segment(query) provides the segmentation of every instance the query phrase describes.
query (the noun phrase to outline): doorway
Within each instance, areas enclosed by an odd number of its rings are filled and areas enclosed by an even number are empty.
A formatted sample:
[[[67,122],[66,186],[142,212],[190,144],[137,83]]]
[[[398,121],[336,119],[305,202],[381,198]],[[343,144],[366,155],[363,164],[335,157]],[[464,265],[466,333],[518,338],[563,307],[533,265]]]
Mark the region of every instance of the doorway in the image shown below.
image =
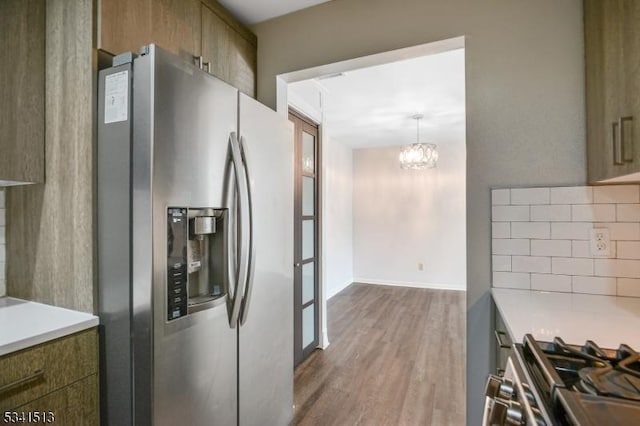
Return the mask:
[[[300,113],[289,109],[289,119],[294,125],[294,366],[298,365],[310,355],[319,343],[319,293],[318,289],[319,261],[319,180],[319,134],[318,125]]]
[[[320,335],[319,347],[328,348],[327,301],[354,282],[373,284],[465,291],[466,287],[466,245],[465,168],[466,164],[464,38],[460,37],[278,75],[278,111],[283,113],[293,108],[321,126],[321,151],[320,190],[322,195],[319,257],[321,264],[318,278]],[[437,144],[440,157],[436,168],[422,171],[402,170],[398,161],[399,150],[418,140]],[[422,122],[412,119],[417,113],[425,116]]]

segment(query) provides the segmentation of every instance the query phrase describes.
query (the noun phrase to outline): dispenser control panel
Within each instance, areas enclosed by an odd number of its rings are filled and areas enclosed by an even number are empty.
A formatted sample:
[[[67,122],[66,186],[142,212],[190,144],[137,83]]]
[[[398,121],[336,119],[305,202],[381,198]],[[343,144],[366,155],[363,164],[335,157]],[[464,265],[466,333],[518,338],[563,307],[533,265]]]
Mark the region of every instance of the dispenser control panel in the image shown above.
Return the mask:
[[[168,208],[167,220],[167,296],[168,320],[176,319],[186,315],[188,306],[187,285],[187,271],[188,261],[187,257],[188,231],[188,213],[186,208]]]

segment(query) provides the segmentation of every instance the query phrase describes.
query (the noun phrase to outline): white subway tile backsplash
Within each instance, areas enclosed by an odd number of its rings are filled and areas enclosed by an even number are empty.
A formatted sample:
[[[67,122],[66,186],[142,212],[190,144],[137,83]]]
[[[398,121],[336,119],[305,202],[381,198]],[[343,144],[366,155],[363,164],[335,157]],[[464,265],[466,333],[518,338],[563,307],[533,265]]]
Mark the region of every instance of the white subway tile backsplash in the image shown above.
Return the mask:
[[[567,257],[572,257],[572,242],[568,240],[532,240],[530,245],[531,255],[534,256],[544,256]]]
[[[546,222],[515,222],[511,224],[511,238],[549,239],[550,237],[550,224]]]
[[[600,294],[601,295],[616,295],[617,291],[617,283],[616,278],[587,277],[581,276],[574,276],[572,280],[572,289],[574,293]]]
[[[526,222],[529,221],[529,206],[492,206],[492,216],[494,221],[499,222],[518,222],[522,221]]]
[[[4,190],[0,189],[0,209],[5,209],[5,195]]]
[[[494,286],[552,291],[601,294],[640,297],[640,185],[636,185],[497,189],[492,191],[492,266]],[[607,228],[610,236],[609,256],[594,256],[591,251],[590,233],[595,228]]]
[[[2,214],[0,214],[0,226],[4,227],[6,225],[5,220],[5,213],[4,215],[5,210],[3,208],[2,210]]]
[[[640,297],[640,279],[618,278],[617,281],[617,295],[619,296],[636,297]]]
[[[632,278],[640,278],[640,260],[602,259],[595,259],[595,271],[594,275],[598,276],[609,277]]]
[[[610,233],[610,240],[621,240],[625,241],[640,240],[640,223],[596,223],[592,226],[595,228],[602,228],[600,227],[608,228]]]
[[[565,275],[541,274],[531,274],[531,290],[564,292],[571,292],[572,288],[571,284],[572,282],[571,276]]]
[[[613,204],[600,204],[596,205],[574,205],[571,207],[572,213],[572,221],[577,222],[614,222],[616,219],[616,206]]]
[[[492,254],[499,255],[530,255],[530,243],[528,239],[492,239]]]
[[[567,205],[532,205],[530,212],[531,221],[566,222],[571,221],[571,206]]]
[[[617,214],[616,221],[621,222],[640,222],[640,204],[617,204]]]
[[[550,189],[551,200],[551,204],[593,204],[593,187],[558,187]]]
[[[572,252],[571,257],[578,258],[592,258],[593,256],[591,253],[590,245],[590,241],[572,241]]]
[[[640,241],[617,241],[617,258],[622,259],[640,259]]]
[[[592,276],[594,273],[594,259],[563,258],[552,258],[552,274],[571,275]]]
[[[511,203],[509,204],[516,205],[548,204],[549,204],[550,200],[550,192],[549,188],[517,188],[515,189],[511,189]]]
[[[549,273],[551,272],[551,257],[519,256],[512,256],[512,272],[526,272]]]
[[[511,272],[511,256],[493,255],[492,258],[492,271]]]
[[[492,222],[492,238],[511,238],[511,222]]]
[[[510,288],[523,289],[530,289],[530,273],[498,272],[493,272],[493,283],[494,287]]]
[[[510,189],[493,189],[492,192],[492,205],[509,205],[510,203]]]
[[[589,240],[589,230],[593,228],[592,223],[570,222],[556,222],[551,224],[551,239],[576,240]]]
[[[594,203],[598,204],[601,203],[636,203],[640,202],[640,190],[638,185],[610,185],[608,186],[598,186],[593,188],[594,194]]]

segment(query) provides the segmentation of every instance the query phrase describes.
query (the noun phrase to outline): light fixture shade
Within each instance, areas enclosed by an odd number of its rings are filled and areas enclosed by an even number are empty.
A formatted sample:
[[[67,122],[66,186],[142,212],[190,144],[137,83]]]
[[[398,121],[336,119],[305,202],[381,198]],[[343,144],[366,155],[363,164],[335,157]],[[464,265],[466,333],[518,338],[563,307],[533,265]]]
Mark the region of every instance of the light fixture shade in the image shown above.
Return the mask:
[[[407,146],[400,152],[399,159],[401,168],[407,170],[421,170],[436,167],[438,156],[438,149],[436,144],[420,143],[420,135],[419,120],[423,118],[423,114],[414,114],[411,118],[416,120],[416,143]]]
[[[438,156],[438,152],[437,145],[424,143],[415,143],[404,148],[400,153],[399,157],[401,168],[404,169],[419,170],[436,167]]]

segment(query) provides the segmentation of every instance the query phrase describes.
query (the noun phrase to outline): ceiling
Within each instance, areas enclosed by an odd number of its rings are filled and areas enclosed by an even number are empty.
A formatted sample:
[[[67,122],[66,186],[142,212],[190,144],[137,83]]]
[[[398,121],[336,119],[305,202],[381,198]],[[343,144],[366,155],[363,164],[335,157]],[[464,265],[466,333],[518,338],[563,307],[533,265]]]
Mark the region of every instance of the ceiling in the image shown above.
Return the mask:
[[[239,20],[246,25],[252,25],[276,17],[290,13],[329,1],[330,0],[218,0],[221,4],[235,16]]]
[[[329,136],[339,142],[357,148],[410,144],[416,141],[416,121],[410,117],[417,113],[424,114],[424,119],[420,120],[420,141],[439,144],[446,143],[464,142],[465,120],[465,97],[464,48],[347,72],[342,76],[289,84],[289,90],[307,97],[309,105],[313,102],[309,97],[309,85],[313,84],[323,92],[325,130]]]

